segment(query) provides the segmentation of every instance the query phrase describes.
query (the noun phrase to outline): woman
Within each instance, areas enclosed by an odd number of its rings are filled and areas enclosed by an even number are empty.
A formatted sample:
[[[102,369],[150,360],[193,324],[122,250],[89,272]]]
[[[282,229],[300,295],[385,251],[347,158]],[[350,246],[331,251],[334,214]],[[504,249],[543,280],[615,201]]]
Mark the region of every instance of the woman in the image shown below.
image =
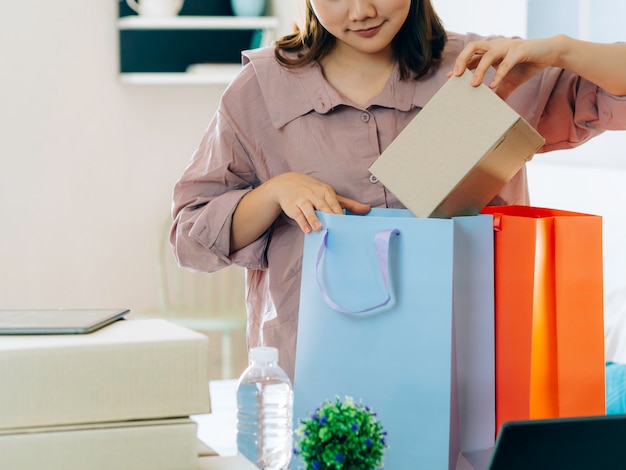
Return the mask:
[[[339,214],[344,209],[363,214],[371,207],[403,207],[367,169],[453,73],[458,76],[467,68],[474,69],[474,86],[485,81],[547,139],[542,151],[574,147],[605,130],[626,128],[626,44],[588,44],[562,35],[537,41],[448,33],[428,0],[306,0],[304,26],[269,47],[243,53],[244,67],[224,93],[218,109],[190,163],[174,190],[172,242],[179,264],[194,270],[211,272],[233,263],[247,267],[248,346],[267,345],[279,347],[281,364],[293,381],[303,235],[322,228],[315,210]],[[521,170],[503,189],[494,202],[509,204],[529,204],[525,170]]]

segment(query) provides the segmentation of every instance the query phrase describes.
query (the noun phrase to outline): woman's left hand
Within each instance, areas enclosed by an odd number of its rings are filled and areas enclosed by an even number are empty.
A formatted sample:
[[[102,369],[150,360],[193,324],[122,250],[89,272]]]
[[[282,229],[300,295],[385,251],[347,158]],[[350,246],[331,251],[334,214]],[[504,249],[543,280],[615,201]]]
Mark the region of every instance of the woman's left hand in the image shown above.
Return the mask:
[[[520,85],[538,73],[545,68],[554,64],[558,58],[557,50],[551,39],[518,39],[503,38],[491,40],[469,42],[456,59],[454,68],[447,76],[460,76],[468,68],[474,71],[472,85],[476,86],[483,82],[486,72],[490,67],[494,67],[496,73],[488,86],[496,91],[501,98],[505,99]]]

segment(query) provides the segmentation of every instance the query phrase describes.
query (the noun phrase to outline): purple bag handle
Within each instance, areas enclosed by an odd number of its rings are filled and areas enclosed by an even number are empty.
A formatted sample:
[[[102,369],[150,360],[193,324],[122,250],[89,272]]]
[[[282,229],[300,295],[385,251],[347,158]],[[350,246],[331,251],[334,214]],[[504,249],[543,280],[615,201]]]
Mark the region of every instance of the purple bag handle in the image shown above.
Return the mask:
[[[330,307],[339,312],[349,314],[365,313],[387,305],[391,299],[391,293],[389,283],[389,249],[392,236],[396,236],[400,234],[399,229],[389,229],[380,231],[375,234],[374,239],[375,254],[377,259],[381,274],[384,280],[387,296],[384,301],[377,305],[360,310],[348,310],[334,302],[327,293],[320,280],[319,272],[319,268],[326,249],[328,234],[328,229],[325,229],[323,233],[322,242],[318,251],[316,263],[316,277],[320,292],[324,300]]]

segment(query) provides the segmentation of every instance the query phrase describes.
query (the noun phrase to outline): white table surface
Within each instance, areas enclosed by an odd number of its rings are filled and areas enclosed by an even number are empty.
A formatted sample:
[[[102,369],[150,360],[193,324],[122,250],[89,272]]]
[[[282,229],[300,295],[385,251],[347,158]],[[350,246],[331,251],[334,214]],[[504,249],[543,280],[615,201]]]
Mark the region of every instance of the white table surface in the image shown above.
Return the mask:
[[[258,468],[241,456],[231,456],[227,457],[199,457],[199,470],[258,470]]]
[[[236,436],[236,388],[237,380],[218,380],[209,382],[209,389],[211,404],[211,413],[190,416],[198,425],[197,435],[199,439],[215,451],[219,456],[228,457],[237,455]]]

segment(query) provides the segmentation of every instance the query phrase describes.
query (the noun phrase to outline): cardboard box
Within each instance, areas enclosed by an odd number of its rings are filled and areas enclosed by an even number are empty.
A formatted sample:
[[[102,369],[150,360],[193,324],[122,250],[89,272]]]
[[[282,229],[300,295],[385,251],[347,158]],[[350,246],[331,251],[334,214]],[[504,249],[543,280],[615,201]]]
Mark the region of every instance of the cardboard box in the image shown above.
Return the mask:
[[[171,470],[197,470],[199,466],[198,443],[196,436],[196,423],[189,419],[170,419],[168,420],[148,420],[120,423],[108,423],[91,425],[64,426],[23,430],[16,433],[0,432],[0,468],[5,469],[34,470]]]
[[[544,139],[515,111],[484,84],[474,88],[470,84],[471,72],[467,71],[460,77],[452,77],[446,83],[389,146],[369,169],[416,217],[432,217],[447,218],[459,215],[476,215],[524,165],[544,143]]]
[[[160,319],[143,320],[121,320],[89,334],[0,336],[0,429],[10,429],[73,424],[180,417],[209,412],[208,363],[208,340],[205,335]]]

